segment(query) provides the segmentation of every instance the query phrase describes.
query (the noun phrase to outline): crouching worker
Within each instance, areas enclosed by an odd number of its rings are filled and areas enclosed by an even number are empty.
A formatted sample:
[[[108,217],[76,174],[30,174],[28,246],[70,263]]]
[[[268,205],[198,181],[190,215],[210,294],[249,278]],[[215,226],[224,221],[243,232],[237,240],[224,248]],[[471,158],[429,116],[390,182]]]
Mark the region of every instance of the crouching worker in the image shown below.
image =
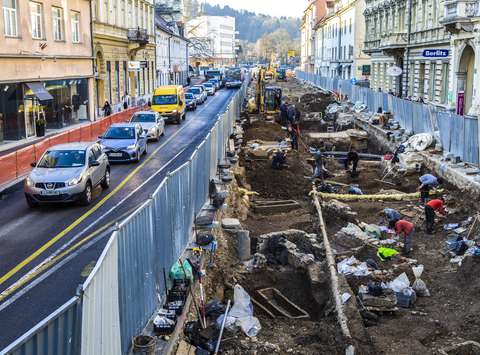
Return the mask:
[[[311,178],[312,180],[316,179],[320,179],[323,184],[324,178],[323,154],[320,148],[316,148],[310,147],[310,153],[314,159],[315,161],[314,171],[312,176]]]
[[[420,197],[422,202],[425,203],[429,200],[430,190],[438,186],[440,182],[436,177],[430,174],[426,174],[421,176],[420,175],[419,181],[420,179],[421,184],[418,189],[420,192]]]
[[[350,164],[352,164],[351,174],[350,172],[351,177],[355,177],[358,176],[357,172],[357,168],[359,160],[359,156],[357,152],[352,148],[350,148],[350,149],[345,160],[344,161],[344,167],[347,172],[349,169]]]
[[[403,253],[404,257],[409,255],[411,251],[413,242],[414,226],[412,223],[405,220],[398,220],[395,224],[395,230],[398,235],[403,235],[403,240],[404,246],[402,255]]]
[[[445,215],[446,213],[444,206],[444,200],[442,196],[440,199],[434,199],[426,203],[425,208],[425,215],[426,231],[428,234],[432,234],[433,232],[434,225],[435,221],[435,212],[437,212],[441,214],[441,215]]]
[[[272,160],[272,169],[279,170],[283,169],[288,167],[286,163],[286,154],[285,152],[281,150],[277,150],[274,154]]]
[[[389,208],[385,208],[383,211],[383,213],[388,223],[388,228],[393,229],[395,226],[396,222],[400,220],[401,219],[401,215],[397,210]]]

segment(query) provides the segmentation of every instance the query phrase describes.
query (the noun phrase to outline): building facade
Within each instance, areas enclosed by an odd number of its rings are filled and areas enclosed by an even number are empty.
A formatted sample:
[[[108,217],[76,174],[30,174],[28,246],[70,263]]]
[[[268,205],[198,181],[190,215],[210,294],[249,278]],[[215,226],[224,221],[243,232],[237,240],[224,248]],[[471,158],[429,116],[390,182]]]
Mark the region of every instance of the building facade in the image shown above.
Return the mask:
[[[441,23],[443,8],[443,3],[438,0],[403,0],[399,1],[381,0],[367,0],[365,15],[367,32],[364,51],[372,56],[372,74],[371,87],[445,107],[449,107],[452,102],[450,91],[451,78],[450,77],[452,54],[450,47],[451,36]]]
[[[188,40],[181,34],[179,29],[175,23],[167,22],[161,15],[156,15],[155,21],[156,31],[156,85],[167,85],[172,84],[183,85],[187,84],[187,80],[189,73],[188,55],[189,51],[188,46]]]
[[[315,73],[325,77],[336,77],[349,80],[347,79],[365,80],[369,79],[370,69],[370,58],[363,51],[363,44],[365,36],[365,23],[363,12],[365,8],[365,4],[364,0],[338,0],[324,3],[322,6],[327,6],[323,16],[318,18],[314,27],[315,51],[314,69]]]
[[[212,65],[217,66],[230,66],[236,64],[236,50],[237,44],[236,39],[235,18],[228,16],[200,16],[189,21],[186,25],[186,29],[187,37],[195,44],[194,49],[191,54],[192,62],[198,64],[207,62]]]
[[[17,0],[4,0],[0,22],[0,64],[2,71],[0,78],[0,143],[7,141],[14,141],[42,135],[42,126],[47,129],[60,129],[79,122],[94,119],[93,104],[94,91],[90,18],[90,2],[85,0],[49,0],[39,1]]]
[[[155,62],[155,41],[154,6],[153,0],[114,0],[106,1],[94,0],[92,4],[93,22],[93,44],[95,60],[96,92],[95,100],[98,114],[102,115],[101,108],[107,100],[112,106],[114,112],[121,110],[124,102],[128,100],[130,105],[137,102],[147,102],[148,98],[152,95],[155,84],[156,69]]]
[[[321,9],[325,7],[325,0],[319,1],[313,0],[315,1],[310,0],[307,8],[304,12],[302,19],[301,28],[301,35],[300,64],[303,71],[310,73],[314,73],[315,51],[315,45],[314,28],[318,19],[324,16],[317,16],[317,9]]]

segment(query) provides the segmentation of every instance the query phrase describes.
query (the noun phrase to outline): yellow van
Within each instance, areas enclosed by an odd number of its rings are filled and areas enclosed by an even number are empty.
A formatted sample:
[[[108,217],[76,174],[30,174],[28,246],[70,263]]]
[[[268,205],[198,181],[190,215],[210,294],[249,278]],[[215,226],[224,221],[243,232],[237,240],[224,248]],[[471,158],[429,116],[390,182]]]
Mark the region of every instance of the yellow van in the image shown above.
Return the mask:
[[[186,117],[186,107],[185,92],[182,86],[171,85],[167,86],[162,86],[156,89],[155,88],[152,104],[152,110],[159,113],[168,122],[175,122],[179,125]]]

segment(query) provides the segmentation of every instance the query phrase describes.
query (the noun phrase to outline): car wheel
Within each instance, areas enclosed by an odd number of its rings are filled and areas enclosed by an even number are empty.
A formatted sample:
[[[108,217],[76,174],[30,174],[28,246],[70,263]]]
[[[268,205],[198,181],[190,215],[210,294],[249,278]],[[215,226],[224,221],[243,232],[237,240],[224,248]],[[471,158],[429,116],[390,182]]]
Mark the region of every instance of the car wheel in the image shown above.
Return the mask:
[[[101,187],[104,189],[108,189],[110,185],[110,170],[107,168],[105,172],[105,174],[101,184]]]
[[[27,204],[29,208],[35,208],[39,206],[38,202],[34,201],[30,196],[27,195],[25,196]]]
[[[92,186],[90,182],[87,182],[85,189],[82,194],[80,199],[80,203],[85,206],[89,205],[91,203],[92,199]]]
[[[186,116],[187,114],[185,111],[184,114],[182,116],[182,120],[186,120]]]

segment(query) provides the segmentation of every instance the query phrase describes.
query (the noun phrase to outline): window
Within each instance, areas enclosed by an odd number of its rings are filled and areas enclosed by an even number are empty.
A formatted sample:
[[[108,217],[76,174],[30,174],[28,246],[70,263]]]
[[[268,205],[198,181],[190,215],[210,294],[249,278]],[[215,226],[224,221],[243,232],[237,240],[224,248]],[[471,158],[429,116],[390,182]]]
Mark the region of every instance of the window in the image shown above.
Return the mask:
[[[72,37],[72,42],[75,43],[80,43],[80,14],[81,13],[72,11],[71,14]]]
[[[435,88],[436,68],[436,63],[432,62],[430,63],[429,84],[429,99],[430,101],[434,101],[435,99]]]
[[[352,33],[352,20],[350,17],[349,22],[349,33]]]
[[[129,28],[133,28],[133,17],[132,13],[133,9],[132,1],[130,0],[128,1],[127,14],[127,22],[128,20],[127,27]]]
[[[349,45],[349,58],[350,60],[353,56],[353,48],[355,48],[351,45]]]
[[[3,0],[3,10],[4,28],[4,32],[5,36],[14,37],[18,37],[17,12],[17,4],[16,0]]]
[[[120,15],[119,26],[121,27],[125,27],[125,14],[126,8],[125,10],[126,4],[126,0],[121,0],[120,3]]]
[[[447,103],[448,101],[449,87],[449,63],[443,63],[442,68],[442,89],[441,102],[443,103]]]
[[[35,39],[42,39],[44,38],[43,33],[43,11],[42,4],[34,2],[30,2],[29,5],[30,9],[31,27],[32,38]]]
[[[58,7],[52,7],[52,11],[53,33],[53,37],[55,41],[63,41],[64,39],[64,30],[63,9]]]
[[[110,61],[106,61],[107,80],[105,81],[106,87],[106,91],[108,99],[109,102],[112,103],[112,90],[111,71],[111,63]]]
[[[120,102],[120,72],[119,63],[117,60],[115,63],[115,80],[116,84],[115,89],[115,94],[117,102]]]

